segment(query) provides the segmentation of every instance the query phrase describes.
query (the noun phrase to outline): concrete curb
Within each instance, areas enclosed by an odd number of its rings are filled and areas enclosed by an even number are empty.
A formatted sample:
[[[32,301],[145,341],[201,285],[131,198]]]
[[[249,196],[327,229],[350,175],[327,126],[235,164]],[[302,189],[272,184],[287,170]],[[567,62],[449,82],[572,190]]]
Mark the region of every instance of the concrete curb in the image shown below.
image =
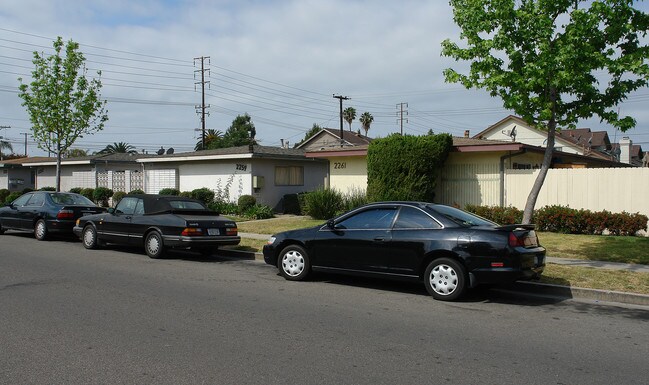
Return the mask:
[[[519,281],[502,288],[493,289],[508,292],[517,295],[530,295],[553,298],[570,299],[584,299],[607,302],[612,302],[635,305],[649,306],[649,295],[614,291],[583,288],[541,283],[535,282]],[[229,257],[250,260],[258,260],[263,261],[263,254],[255,252],[236,250],[220,249],[218,254]]]

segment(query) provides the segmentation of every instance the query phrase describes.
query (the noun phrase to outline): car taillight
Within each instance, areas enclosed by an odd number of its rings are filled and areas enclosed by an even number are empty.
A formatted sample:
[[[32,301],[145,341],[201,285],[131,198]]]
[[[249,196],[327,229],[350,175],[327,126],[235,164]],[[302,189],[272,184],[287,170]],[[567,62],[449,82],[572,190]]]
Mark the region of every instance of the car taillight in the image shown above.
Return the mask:
[[[514,247],[524,247],[524,239],[517,237],[513,232],[509,234],[509,246]]]
[[[61,209],[57,214],[57,219],[74,219],[74,211],[72,210]]]
[[[198,228],[188,228],[190,227],[186,228],[181,232],[182,237],[183,236],[198,236],[203,235],[203,233],[202,229]]]
[[[225,229],[226,231],[226,235],[235,236],[238,234],[238,228],[236,227],[230,227]]]

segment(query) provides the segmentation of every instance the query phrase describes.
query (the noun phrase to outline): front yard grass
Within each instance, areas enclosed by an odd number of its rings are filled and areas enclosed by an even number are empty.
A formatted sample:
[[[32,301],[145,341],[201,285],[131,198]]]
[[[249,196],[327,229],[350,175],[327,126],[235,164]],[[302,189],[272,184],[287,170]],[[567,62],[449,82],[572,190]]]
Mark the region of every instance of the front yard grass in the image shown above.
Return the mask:
[[[547,250],[547,255],[553,257],[628,263],[645,264],[649,265],[649,238],[642,237],[599,236],[562,234],[544,232],[538,232],[540,242]],[[548,262],[540,282],[568,286],[626,292],[649,294],[649,273],[610,270],[552,264]],[[271,234],[283,231],[314,226],[322,224],[323,220],[314,220],[308,217],[289,216],[265,220],[242,222],[237,223],[240,232],[264,234]],[[261,252],[266,240],[259,240],[248,238],[242,238],[240,245],[232,248],[240,250],[255,252]]]
[[[541,244],[546,248],[548,256],[562,258],[570,258],[599,261],[644,264],[649,265],[649,237],[607,236],[563,234],[544,232],[539,232],[538,236]]]

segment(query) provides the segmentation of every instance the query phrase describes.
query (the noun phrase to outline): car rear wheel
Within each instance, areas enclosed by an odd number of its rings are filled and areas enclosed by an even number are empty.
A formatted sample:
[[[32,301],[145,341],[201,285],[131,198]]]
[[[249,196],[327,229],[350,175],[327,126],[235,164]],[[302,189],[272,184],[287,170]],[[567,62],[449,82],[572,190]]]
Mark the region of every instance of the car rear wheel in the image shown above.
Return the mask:
[[[458,299],[464,292],[466,288],[466,275],[464,267],[458,262],[449,258],[441,258],[431,261],[425,272],[424,281],[425,286],[430,295],[438,300],[451,301]]]
[[[309,274],[311,269],[310,260],[306,251],[303,247],[296,245],[289,245],[281,251],[278,263],[278,267],[281,274],[286,280],[298,281],[306,279]]]
[[[46,239],[48,234],[48,230],[45,222],[42,218],[36,222],[34,229],[34,234],[36,239],[40,241],[42,241]]]
[[[144,246],[146,254],[151,258],[158,259],[163,257],[165,251],[161,234],[156,231],[151,231],[146,237]]]
[[[93,225],[88,225],[83,229],[82,240],[83,246],[87,249],[94,249],[98,247],[98,243],[97,234],[96,230]]]

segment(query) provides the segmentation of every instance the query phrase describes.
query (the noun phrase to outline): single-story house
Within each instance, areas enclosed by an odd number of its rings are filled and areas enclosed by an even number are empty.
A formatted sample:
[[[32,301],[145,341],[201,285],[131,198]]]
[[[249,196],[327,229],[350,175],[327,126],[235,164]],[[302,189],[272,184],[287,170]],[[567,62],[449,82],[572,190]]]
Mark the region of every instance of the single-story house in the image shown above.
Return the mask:
[[[29,158],[20,158],[0,161],[0,189],[7,189],[11,192],[19,192],[27,188],[34,189],[36,185],[36,170],[28,167],[24,167],[23,163],[30,160],[39,161],[50,159],[43,157],[33,157]]]
[[[282,199],[285,194],[289,194],[310,191],[323,187],[326,183],[327,169],[327,162],[321,159],[307,157],[304,150],[254,145],[193,152],[161,155],[136,159],[144,174],[144,190],[148,193],[156,193],[163,188],[176,188],[182,191],[190,191],[194,189],[206,187],[215,191],[217,195],[231,201],[236,201],[242,195],[254,195],[258,202],[272,207],[277,211],[282,211]]]

